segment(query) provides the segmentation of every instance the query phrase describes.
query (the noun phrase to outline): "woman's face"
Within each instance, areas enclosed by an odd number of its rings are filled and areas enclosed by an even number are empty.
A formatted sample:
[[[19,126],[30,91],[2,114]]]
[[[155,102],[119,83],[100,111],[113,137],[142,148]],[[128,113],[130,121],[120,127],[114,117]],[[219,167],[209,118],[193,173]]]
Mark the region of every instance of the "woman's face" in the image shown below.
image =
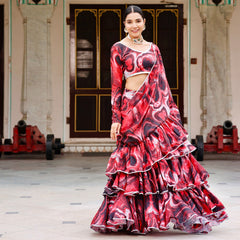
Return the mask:
[[[139,38],[141,35],[144,29],[145,25],[145,21],[140,14],[136,12],[131,12],[133,13],[128,14],[124,22],[125,28],[131,38]]]

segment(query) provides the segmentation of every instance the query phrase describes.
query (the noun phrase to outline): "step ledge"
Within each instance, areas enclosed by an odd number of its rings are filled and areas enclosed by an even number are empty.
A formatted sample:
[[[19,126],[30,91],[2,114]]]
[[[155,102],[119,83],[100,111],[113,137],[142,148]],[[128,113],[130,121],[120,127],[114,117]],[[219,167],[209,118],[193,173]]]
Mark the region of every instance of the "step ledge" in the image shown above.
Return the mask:
[[[65,152],[76,153],[95,152],[113,152],[116,147],[116,143],[114,142],[104,142],[102,141],[97,143],[95,142],[86,142],[78,143],[80,142],[65,143],[65,148],[61,151]]]

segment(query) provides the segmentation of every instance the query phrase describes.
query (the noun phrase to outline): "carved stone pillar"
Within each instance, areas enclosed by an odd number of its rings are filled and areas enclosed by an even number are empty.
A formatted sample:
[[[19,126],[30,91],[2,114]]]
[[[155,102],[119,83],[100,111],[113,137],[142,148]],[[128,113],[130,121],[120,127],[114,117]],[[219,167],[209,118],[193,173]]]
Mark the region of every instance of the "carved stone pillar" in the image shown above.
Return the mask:
[[[231,5],[207,6],[206,4],[198,6],[203,26],[203,44],[201,88],[201,99],[200,97],[202,111],[201,116],[202,125],[201,128],[201,133],[205,137],[214,125],[222,125],[225,120],[231,120],[232,96],[230,72],[230,58],[229,35],[229,25],[234,7],[235,6]]]
[[[201,133],[202,135],[203,133],[203,128],[204,130],[207,126],[207,106],[205,103],[207,102],[206,97],[207,99],[207,84],[205,84],[207,77],[206,65],[207,61],[207,43],[206,30],[207,10],[207,6],[205,5],[201,5],[200,8],[200,15],[202,20],[203,30],[203,34],[202,53],[202,65],[201,84],[201,88],[200,105],[202,112],[200,117],[202,122]]]
[[[230,21],[232,16],[233,10],[233,6],[227,5],[227,6],[220,8],[220,9],[224,16],[226,23],[226,80],[228,85],[227,86],[227,99],[228,97],[227,106],[227,114],[229,117],[230,120],[232,117],[231,111],[232,107],[232,98],[231,79],[231,73],[230,54],[230,46],[229,33]]]
[[[23,119],[26,120],[27,124],[33,125],[37,125],[42,133],[46,134],[52,132],[51,127],[52,117],[51,119],[52,109],[52,90],[51,67],[51,49],[50,36],[51,18],[55,7],[53,4],[45,5],[22,4],[19,7],[23,17],[24,31],[24,48],[23,79],[22,88],[21,111],[23,115]]]

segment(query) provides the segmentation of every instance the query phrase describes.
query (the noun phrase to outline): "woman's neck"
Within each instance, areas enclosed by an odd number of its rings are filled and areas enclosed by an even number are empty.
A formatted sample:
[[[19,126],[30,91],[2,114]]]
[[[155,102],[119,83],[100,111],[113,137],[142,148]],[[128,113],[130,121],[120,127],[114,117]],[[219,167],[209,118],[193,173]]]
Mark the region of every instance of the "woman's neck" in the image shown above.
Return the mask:
[[[144,42],[142,35],[141,35],[137,38],[131,38],[129,34],[126,36],[135,44],[143,44],[143,40]]]

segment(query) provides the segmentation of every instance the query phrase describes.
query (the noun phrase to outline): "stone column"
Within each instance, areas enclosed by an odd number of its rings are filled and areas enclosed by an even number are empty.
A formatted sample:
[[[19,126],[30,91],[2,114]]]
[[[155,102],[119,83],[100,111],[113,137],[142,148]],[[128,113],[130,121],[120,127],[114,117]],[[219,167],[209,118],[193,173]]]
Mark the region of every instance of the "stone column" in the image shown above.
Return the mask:
[[[227,114],[230,120],[232,117],[231,111],[232,107],[232,98],[231,79],[231,73],[230,54],[230,46],[229,33],[230,21],[232,16],[233,10],[233,6],[228,5],[224,7],[221,7],[220,9],[224,16],[226,23],[226,75],[227,87],[226,91],[228,100],[227,103]]]
[[[200,15],[202,20],[203,30],[202,57],[202,65],[201,84],[201,88],[200,105],[202,112],[200,117],[202,122],[201,133],[202,135],[203,129],[205,129],[207,126],[207,121],[206,117],[207,111],[207,107],[205,103],[208,101],[206,101],[207,95],[207,84],[206,86],[205,81],[207,78],[207,72],[205,67],[202,66],[206,66],[207,58],[207,42],[206,29],[207,11],[207,6],[205,5],[201,5],[200,8]]]
[[[37,125],[41,132],[45,134],[52,133],[51,127],[52,117],[51,119],[52,109],[52,90],[51,67],[51,50],[50,35],[51,19],[54,9],[54,5],[30,5],[24,4],[19,6],[21,12],[23,17],[24,31],[24,48],[23,79],[22,88],[21,111],[23,115],[23,119],[30,125]]]
[[[199,10],[203,26],[203,46],[201,88],[201,99],[200,97],[202,111],[201,116],[202,125],[201,130],[201,134],[205,137],[212,127],[218,125],[222,125],[225,120],[231,120],[231,114],[232,96],[230,72],[229,26],[230,20],[234,7],[230,5],[214,6],[200,5]]]

